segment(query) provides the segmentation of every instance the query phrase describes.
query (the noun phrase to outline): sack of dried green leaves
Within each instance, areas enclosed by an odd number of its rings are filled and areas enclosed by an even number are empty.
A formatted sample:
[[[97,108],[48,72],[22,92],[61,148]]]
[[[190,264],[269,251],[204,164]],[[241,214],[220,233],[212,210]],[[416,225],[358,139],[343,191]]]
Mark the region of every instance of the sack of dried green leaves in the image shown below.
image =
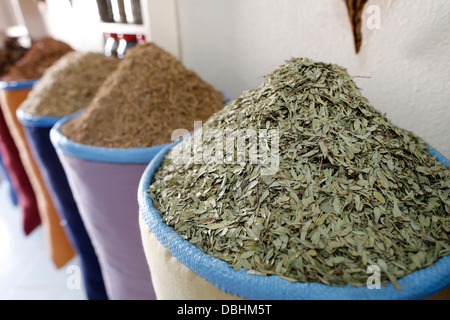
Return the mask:
[[[139,192],[141,211],[148,228],[175,257],[223,290],[247,298],[423,298],[450,285],[450,196],[450,169],[429,153],[429,146],[422,139],[390,122],[384,115],[369,104],[345,69],[338,66],[304,59],[291,59],[268,75],[262,85],[244,93],[210,118],[198,132],[156,157],[142,178]],[[244,129],[253,129],[248,132],[274,130],[277,139],[257,142],[261,136],[249,136],[241,150],[232,144],[231,160],[223,157],[227,150],[219,139],[233,136]],[[256,146],[279,160],[275,171],[262,171],[272,161],[268,157],[249,159]],[[202,150],[213,150],[212,156],[198,160],[191,148],[197,138],[202,142]],[[374,270],[379,270],[379,283],[384,290],[369,290],[367,285]],[[144,241],[149,256],[156,253]],[[245,155],[244,161],[238,161],[234,153]]]

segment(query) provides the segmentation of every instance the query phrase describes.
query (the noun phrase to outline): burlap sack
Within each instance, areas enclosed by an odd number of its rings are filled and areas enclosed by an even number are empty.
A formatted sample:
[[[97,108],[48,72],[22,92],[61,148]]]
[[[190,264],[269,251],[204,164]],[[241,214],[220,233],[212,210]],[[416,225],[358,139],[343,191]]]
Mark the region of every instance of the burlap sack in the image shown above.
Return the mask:
[[[30,92],[35,81],[26,81],[24,82],[3,82],[1,86],[0,95],[1,107],[7,124],[19,152],[23,164],[35,193],[38,207],[42,224],[45,230],[46,241],[50,256],[56,267],[60,268],[63,266],[75,256],[75,252],[71,244],[68,239],[64,229],[61,225],[60,217],[55,207],[43,180],[40,172],[27,141],[27,138],[21,124],[18,119],[16,114],[17,110]]]
[[[240,300],[244,298],[223,291],[194,272],[181,263],[161,244],[150,230],[144,220],[141,213],[139,217],[140,230],[144,249],[149,268],[151,272],[152,280],[156,295],[157,300]]]
[[[140,211],[140,228],[143,245],[158,299],[233,299],[296,300],[314,300],[327,299],[331,300],[356,299],[392,300],[397,299],[450,299],[450,256],[446,256],[438,260],[433,266],[419,270],[405,276],[398,280],[403,289],[399,291],[390,283],[378,289],[371,289],[365,286],[359,287],[348,285],[343,287],[327,285],[320,283],[308,283],[292,282],[277,276],[263,276],[252,274],[243,269],[235,270],[224,261],[217,259],[206,254],[176,233],[172,228],[165,224],[160,213],[156,209],[149,194],[148,189],[154,174],[163,161],[165,154],[177,143],[173,143],[162,150],[155,156],[146,169],[140,181],[138,191],[138,200]],[[433,150],[439,161],[449,163],[442,155]]]

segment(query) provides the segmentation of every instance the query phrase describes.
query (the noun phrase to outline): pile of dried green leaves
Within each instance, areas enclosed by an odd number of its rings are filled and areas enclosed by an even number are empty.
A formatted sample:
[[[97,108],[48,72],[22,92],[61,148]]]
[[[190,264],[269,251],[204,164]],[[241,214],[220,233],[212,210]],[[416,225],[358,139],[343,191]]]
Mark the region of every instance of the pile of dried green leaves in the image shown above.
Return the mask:
[[[314,282],[337,285],[366,285],[368,277],[367,269],[371,264],[380,267],[382,284],[390,281],[398,287],[397,279],[415,270],[433,265],[437,258],[450,254],[450,187],[450,170],[428,153],[428,145],[417,136],[392,124],[364,98],[347,71],[339,66],[299,58],[291,59],[268,75],[261,86],[244,93],[210,118],[196,134],[182,141],[168,153],[150,185],[149,192],[164,221],[183,237],[208,254],[226,261],[236,269],[243,267],[255,274],[277,275],[293,281]],[[223,163],[207,158],[201,163],[194,161],[195,153],[186,158],[186,148],[198,134],[202,134],[203,150],[216,145],[217,131],[226,135],[242,128],[277,129],[279,136],[279,165],[277,173],[262,175],[262,164],[233,162]],[[252,146],[248,142],[246,152]]]

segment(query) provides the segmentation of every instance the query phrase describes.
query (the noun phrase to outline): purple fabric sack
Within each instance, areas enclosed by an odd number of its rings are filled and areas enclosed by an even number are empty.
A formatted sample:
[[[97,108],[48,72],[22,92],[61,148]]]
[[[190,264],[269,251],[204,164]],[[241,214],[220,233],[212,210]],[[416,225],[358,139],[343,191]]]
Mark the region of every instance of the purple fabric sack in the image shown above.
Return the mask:
[[[70,140],[60,132],[61,126],[77,114],[62,118],[52,129],[50,136],[66,174],[76,202],[97,254],[102,271],[108,296],[112,300],[152,300],[156,299],[146,258],[143,250],[138,221],[139,208],[136,195],[140,179],[146,167],[153,157],[162,149],[164,145],[147,148],[129,148],[123,149],[107,148],[85,145]]]

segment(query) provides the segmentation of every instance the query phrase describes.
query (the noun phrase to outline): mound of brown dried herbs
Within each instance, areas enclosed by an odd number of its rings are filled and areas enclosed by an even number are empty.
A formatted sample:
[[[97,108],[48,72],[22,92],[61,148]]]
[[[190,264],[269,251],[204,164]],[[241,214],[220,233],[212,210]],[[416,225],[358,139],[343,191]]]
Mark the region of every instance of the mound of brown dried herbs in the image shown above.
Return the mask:
[[[74,51],[69,45],[62,41],[49,37],[42,37],[32,41],[32,45],[22,58],[9,68],[8,72],[2,80],[7,81],[15,81],[39,78],[44,74],[45,70],[53,64],[67,53]]]
[[[61,131],[70,139],[88,145],[118,148],[138,147],[142,148],[172,142],[172,132],[177,129],[192,130],[196,120],[204,121],[216,111],[223,108],[225,100],[222,94],[193,71],[186,68],[177,58],[153,43],[144,43],[130,49],[115,71],[109,76],[99,89],[93,100],[80,116],[74,118],[61,127]]]
[[[293,58],[270,73],[261,86],[244,93],[210,118],[200,131],[181,142],[168,153],[149,187],[149,193],[165,222],[183,237],[209,255],[224,260],[236,269],[243,268],[260,275],[277,275],[293,281],[359,286],[367,284],[369,266],[376,265],[381,269],[381,283],[391,282],[398,287],[397,279],[415,270],[433,265],[437,259],[450,253],[450,187],[450,170],[428,153],[428,145],[419,137],[394,125],[368,103],[344,68],[335,65],[312,61],[308,59]],[[216,146],[218,133],[231,134],[242,128],[277,129],[279,137],[279,170],[271,175],[262,175],[262,163],[236,162],[221,163],[207,157],[201,163],[194,161],[195,152],[186,158],[186,152],[196,135],[202,134],[203,150]],[[252,144],[247,143],[247,154]]]
[[[33,89],[21,105],[21,108],[28,113],[41,116],[53,116],[58,117],[70,114],[87,107],[92,100],[99,88],[106,79],[117,67],[120,61],[112,57],[106,57],[103,53],[88,52],[84,53],[78,52],[70,52],[61,58],[53,65],[47,69],[39,81],[34,85]]]
[[[25,55],[28,49],[22,46],[19,42],[17,38],[8,37],[4,40],[2,47],[0,44],[0,78],[4,76],[4,75],[8,73],[10,67],[12,66]]]

